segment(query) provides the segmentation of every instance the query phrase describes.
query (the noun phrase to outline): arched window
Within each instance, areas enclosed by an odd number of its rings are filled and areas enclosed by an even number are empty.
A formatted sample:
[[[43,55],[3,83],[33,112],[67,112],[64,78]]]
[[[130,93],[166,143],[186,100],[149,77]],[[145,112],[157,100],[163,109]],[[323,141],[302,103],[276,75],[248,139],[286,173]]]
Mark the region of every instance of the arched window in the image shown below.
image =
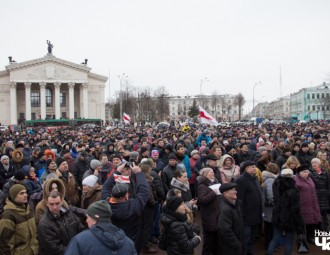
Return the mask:
[[[46,107],[51,107],[53,106],[53,102],[52,91],[50,88],[46,88]]]

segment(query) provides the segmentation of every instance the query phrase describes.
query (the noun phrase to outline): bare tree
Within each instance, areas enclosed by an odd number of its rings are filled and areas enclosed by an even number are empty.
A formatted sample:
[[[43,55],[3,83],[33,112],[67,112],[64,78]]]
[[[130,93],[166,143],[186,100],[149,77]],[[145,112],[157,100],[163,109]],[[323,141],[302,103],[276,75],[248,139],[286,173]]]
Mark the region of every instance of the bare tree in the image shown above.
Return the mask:
[[[158,88],[154,91],[155,108],[155,110],[157,114],[156,115],[155,121],[165,121],[167,117],[169,114],[169,101],[168,99],[169,95],[165,87],[163,86]]]
[[[243,95],[241,94],[243,93],[240,93],[236,95],[234,99],[234,105],[237,106],[238,106],[239,122],[241,119],[242,108],[245,103],[245,99]]]
[[[220,100],[219,99],[219,95],[217,91],[216,90],[212,92],[211,99],[211,105],[213,109],[214,113],[215,120],[216,119],[218,119],[217,112],[217,106]]]

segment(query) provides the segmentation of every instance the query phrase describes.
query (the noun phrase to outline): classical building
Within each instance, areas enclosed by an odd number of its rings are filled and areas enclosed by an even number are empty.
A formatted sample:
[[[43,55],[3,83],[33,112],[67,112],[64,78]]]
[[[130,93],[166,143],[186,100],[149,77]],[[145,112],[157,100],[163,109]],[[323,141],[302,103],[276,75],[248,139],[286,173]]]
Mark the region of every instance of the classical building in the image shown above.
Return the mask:
[[[16,125],[21,121],[26,120],[43,119],[84,119],[98,119],[105,120],[105,106],[104,93],[107,77],[97,74],[91,72],[91,68],[87,66],[87,60],[81,64],[73,63],[56,57],[50,52],[45,57],[19,63],[12,61],[10,56],[10,62],[0,74],[0,122],[4,125]]]

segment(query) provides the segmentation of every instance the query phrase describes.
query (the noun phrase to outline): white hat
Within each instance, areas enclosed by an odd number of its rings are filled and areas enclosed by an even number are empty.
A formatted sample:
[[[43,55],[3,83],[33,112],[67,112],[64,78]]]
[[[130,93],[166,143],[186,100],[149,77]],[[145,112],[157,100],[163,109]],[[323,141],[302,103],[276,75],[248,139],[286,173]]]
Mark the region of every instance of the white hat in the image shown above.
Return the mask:
[[[281,172],[282,177],[283,176],[292,177],[293,175],[293,171],[291,169],[287,168],[285,170],[284,168]]]
[[[89,175],[89,176],[84,179],[83,178],[82,185],[85,185],[91,187],[95,186],[98,181],[98,177],[94,175]]]

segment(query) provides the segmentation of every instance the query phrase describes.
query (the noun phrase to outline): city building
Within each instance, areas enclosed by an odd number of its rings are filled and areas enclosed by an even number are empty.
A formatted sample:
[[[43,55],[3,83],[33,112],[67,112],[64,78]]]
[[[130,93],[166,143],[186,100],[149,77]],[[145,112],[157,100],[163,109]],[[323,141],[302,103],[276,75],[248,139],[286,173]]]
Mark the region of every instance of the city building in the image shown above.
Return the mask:
[[[98,119],[105,120],[105,106],[104,93],[107,77],[91,72],[91,68],[87,66],[87,60],[80,64],[73,63],[56,57],[51,53],[51,49],[48,49],[49,53],[43,57],[19,63],[14,61],[9,57],[10,62],[0,74],[0,122],[4,125],[16,125],[25,120],[68,119]]]

